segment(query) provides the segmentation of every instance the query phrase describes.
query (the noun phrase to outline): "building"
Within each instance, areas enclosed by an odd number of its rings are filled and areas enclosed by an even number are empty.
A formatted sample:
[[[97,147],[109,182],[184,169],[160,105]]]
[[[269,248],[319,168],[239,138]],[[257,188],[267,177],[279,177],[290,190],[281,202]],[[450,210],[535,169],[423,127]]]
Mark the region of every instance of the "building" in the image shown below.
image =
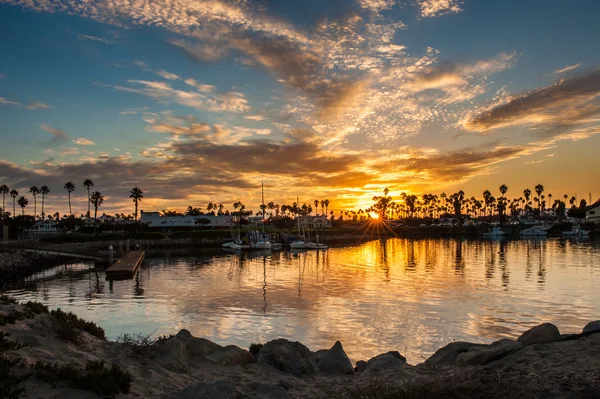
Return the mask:
[[[586,208],[586,221],[589,222],[600,223],[600,199],[593,204]]]
[[[249,216],[248,219],[248,225],[251,226],[257,226],[262,225],[263,220],[263,216]]]
[[[163,216],[158,212],[147,212],[141,211],[140,222],[146,224],[150,227],[166,228],[175,227],[190,227],[201,226],[215,228],[220,228],[229,227],[231,223],[231,216],[224,215],[220,216],[207,215],[193,216],[189,215],[177,216]],[[201,223],[206,220],[210,223]]]
[[[44,220],[38,222],[30,229],[26,230],[26,234],[29,236],[46,235],[50,234],[54,234],[58,232],[57,223],[51,220]]]
[[[312,229],[318,229],[331,227],[331,223],[326,216],[297,216],[297,222],[305,228]]]

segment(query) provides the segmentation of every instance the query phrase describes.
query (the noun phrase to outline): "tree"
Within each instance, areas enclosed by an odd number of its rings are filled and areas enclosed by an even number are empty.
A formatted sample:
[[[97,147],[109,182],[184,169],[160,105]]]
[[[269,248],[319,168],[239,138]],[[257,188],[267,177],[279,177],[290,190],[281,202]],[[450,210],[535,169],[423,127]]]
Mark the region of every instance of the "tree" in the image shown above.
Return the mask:
[[[220,215],[224,215],[223,214],[224,205],[221,203],[219,203],[217,207],[217,215],[222,216]]]
[[[94,234],[96,234],[97,226],[97,212],[98,208],[102,205],[104,201],[104,197],[100,192],[96,191],[92,193],[90,197],[90,201],[93,205],[95,210],[94,219]]]
[[[544,189],[543,185],[539,184],[537,185],[536,185],[534,189],[537,194],[538,198],[538,206],[541,214],[541,206],[542,206],[541,202],[542,200],[541,195],[544,191]]]
[[[315,209],[315,213],[319,212],[318,211],[319,206],[320,202],[319,200],[314,200]]]
[[[3,214],[1,216],[3,221],[4,217],[3,216],[5,212],[6,214],[5,201],[5,197],[9,192],[9,188],[6,184],[2,184],[1,186],[0,184],[0,192],[2,195],[2,210]]]
[[[198,216],[202,214],[201,209],[196,207],[188,206],[188,207],[185,214],[187,215],[194,216]]]
[[[22,214],[24,217],[24,210],[26,206],[27,208],[28,203],[28,199],[22,196],[17,200],[18,205],[22,208]]]
[[[34,219],[38,218],[37,217],[36,198],[37,196],[40,192],[39,188],[36,186],[31,186],[29,192],[33,195],[34,201]]]
[[[16,199],[19,194],[17,190],[14,189],[10,191],[10,194],[13,199],[13,218],[16,217],[16,209],[15,202],[16,204]]]
[[[330,201],[327,199],[324,200],[325,208],[325,214],[327,214],[329,203],[330,205]]]
[[[134,216],[134,220],[137,224],[138,206],[139,202],[141,202],[144,196],[143,197],[143,192],[138,186],[135,187],[131,189],[129,198],[132,198],[135,205]]]
[[[48,193],[49,195],[50,190],[47,185],[42,185],[40,188],[40,192],[42,195],[42,207],[41,218],[44,219],[45,217],[44,207],[45,197]]]
[[[387,212],[393,197],[388,196],[389,191],[388,187],[383,190],[384,196],[374,196],[372,200],[377,202],[372,206],[374,212],[376,212],[381,219],[387,218]]]
[[[72,215],[71,202],[71,191],[72,193],[75,189],[75,185],[71,182],[70,181],[66,183],[65,182],[64,188],[68,193],[68,199],[69,211],[69,215]]]
[[[508,187],[504,184],[502,184],[499,188],[499,190],[501,193],[503,197],[504,197],[508,190]]]
[[[90,215],[90,209],[91,201],[90,190],[95,187],[95,185],[91,179],[87,179],[83,182],[83,186],[87,189],[88,195],[88,207],[87,216],[89,219]]]

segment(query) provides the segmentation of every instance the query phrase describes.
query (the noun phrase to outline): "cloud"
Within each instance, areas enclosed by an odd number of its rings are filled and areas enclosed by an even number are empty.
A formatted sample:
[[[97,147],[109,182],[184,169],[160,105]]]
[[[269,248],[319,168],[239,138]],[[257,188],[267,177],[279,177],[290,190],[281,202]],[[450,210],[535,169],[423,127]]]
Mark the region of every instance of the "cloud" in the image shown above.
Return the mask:
[[[460,7],[461,2],[457,0],[417,0],[417,5],[420,9],[420,16],[424,18],[429,18],[454,13],[459,13],[464,10]]]
[[[222,58],[228,53],[228,47],[214,43],[216,44],[199,43],[187,40],[179,39],[173,39],[168,42],[180,48],[193,57],[193,58],[203,62],[213,62]]]
[[[97,144],[93,141],[85,138],[78,138],[72,141],[75,144],[85,146],[93,146]]]
[[[600,114],[600,68],[587,73],[561,80],[555,84],[508,98],[499,103],[474,112],[467,116],[461,123],[466,130],[486,133],[492,130],[510,126],[529,126],[533,129],[544,134],[557,134],[567,129],[591,123],[598,123]]]
[[[171,80],[177,80],[179,79],[178,75],[168,72],[164,70],[160,70],[156,72],[158,75],[166,79]]]
[[[20,103],[16,101],[11,101],[4,97],[0,97],[0,104],[13,105],[20,105]]]
[[[29,109],[48,109],[52,108],[52,107],[44,103],[40,102],[31,102],[27,104],[26,108]]]
[[[266,119],[264,116],[258,115],[251,115],[247,116],[244,116],[245,119],[257,121],[262,121]]]
[[[373,12],[379,12],[383,10],[387,10],[392,8],[397,2],[396,0],[357,0],[358,3],[362,8],[367,9]]]
[[[57,129],[45,124],[41,124],[40,128],[52,134],[53,138],[52,136],[51,142],[56,144],[65,141],[68,137],[68,136],[64,131]]]
[[[573,65],[564,67],[564,68],[554,71],[553,74],[560,74],[568,72],[574,70],[578,68],[583,64],[581,63],[580,63]]]
[[[115,43],[105,38],[94,36],[90,35],[78,34],[78,39],[83,40],[87,40],[99,42],[106,44],[113,44]]]

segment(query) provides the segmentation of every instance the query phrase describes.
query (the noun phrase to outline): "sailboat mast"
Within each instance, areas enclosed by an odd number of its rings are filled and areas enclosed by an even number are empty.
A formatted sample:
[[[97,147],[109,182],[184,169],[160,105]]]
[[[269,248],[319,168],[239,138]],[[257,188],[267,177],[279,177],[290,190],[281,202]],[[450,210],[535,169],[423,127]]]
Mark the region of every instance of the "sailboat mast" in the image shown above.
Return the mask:
[[[263,219],[263,234],[265,230],[265,212],[264,195],[264,182],[262,182],[262,205],[261,207]]]

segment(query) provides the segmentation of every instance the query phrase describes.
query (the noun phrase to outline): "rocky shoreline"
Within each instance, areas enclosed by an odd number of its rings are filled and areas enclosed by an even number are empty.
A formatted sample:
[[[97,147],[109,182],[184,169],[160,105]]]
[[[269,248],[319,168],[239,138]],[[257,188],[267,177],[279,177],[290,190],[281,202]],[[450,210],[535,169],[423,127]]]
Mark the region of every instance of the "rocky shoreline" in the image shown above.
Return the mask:
[[[29,252],[13,253],[0,253],[0,288],[10,283],[46,269],[66,263],[77,261],[75,258]]]
[[[24,390],[22,397],[50,398],[55,397],[83,398],[112,397],[181,399],[194,398],[216,399],[279,398],[388,398],[467,397],[490,398],[521,397],[583,398],[600,397],[600,321],[589,323],[580,334],[561,335],[556,326],[546,323],[526,331],[516,340],[503,339],[488,345],[463,342],[454,342],[440,349],[422,364],[410,365],[398,351],[392,351],[352,364],[339,341],[330,348],[312,351],[301,343],[280,339],[252,345],[248,351],[233,345],[223,346],[181,330],[176,335],[155,340],[144,337],[124,337],[116,342],[107,341],[101,328],[61,312],[50,312],[40,304],[17,304],[4,296],[0,300],[0,332],[3,363],[11,365],[0,379],[0,389]],[[87,380],[98,376],[118,376],[119,383],[94,388]]]

